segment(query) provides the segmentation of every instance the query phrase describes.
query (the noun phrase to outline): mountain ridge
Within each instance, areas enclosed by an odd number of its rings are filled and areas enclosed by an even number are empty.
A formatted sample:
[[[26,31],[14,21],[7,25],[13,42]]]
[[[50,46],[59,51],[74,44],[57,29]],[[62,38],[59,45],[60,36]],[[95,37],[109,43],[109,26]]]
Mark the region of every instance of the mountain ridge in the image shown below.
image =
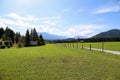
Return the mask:
[[[60,40],[68,38],[67,36],[63,36],[52,34],[45,32],[38,32],[38,34],[42,34],[43,38],[46,40]]]
[[[69,40],[73,39],[82,38],[84,39],[88,37],[83,36],[77,36],[73,37],[69,38],[71,37],[57,35],[45,32],[38,32],[38,34],[42,34],[43,38],[46,40],[60,40],[71,39]],[[112,30],[105,31],[97,34],[89,38],[120,38],[120,30],[118,29],[110,29]]]
[[[107,30],[109,31],[102,32],[91,37],[92,38],[120,38],[120,30],[118,29],[113,29],[111,30]]]

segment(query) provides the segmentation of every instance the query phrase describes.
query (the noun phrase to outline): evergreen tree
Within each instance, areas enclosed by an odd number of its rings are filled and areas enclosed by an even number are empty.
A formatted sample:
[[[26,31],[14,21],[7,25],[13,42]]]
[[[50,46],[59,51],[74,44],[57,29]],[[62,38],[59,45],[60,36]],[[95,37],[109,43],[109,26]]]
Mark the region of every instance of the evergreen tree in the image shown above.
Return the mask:
[[[40,43],[41,45],[45,45],[44,39],[43,38],[41,34],[40,33],[39,40],[40,38]]]
[[[20,42],[23,44],[25,43],[25,36],[20,36],[19,41]],[[25,46],[25,45],[24,44],[24,46]]]
[[[2,28],[0,28],[0,38],[1,40],[3,33],[4,35],[4,29]]]
[[[18,34],[18,31],[15,35],[15,41],[17,44],[20,40],[20,36],[21,38],[20,31]]]
[[[31,29],[30,38],[31,41],[33,41],[33,29]]]
[[[14,35],[15,35],[14,31],[7,27],[6,26],[5,35],[5,39],[7,40],[11,40],[12,42],[13,44],[14,42]]]
[[[34,28],[35,29],[31,29],[30,38],[31,41],[38,41],[38,35],[36,29]]]
[[[11,44],[15,42],[18,44],[19,42],[20,45],[26,46],[30,46],[30,41],[34,43],[34,42],[38,42],[38,45],[45,45],[44,39],[43,38],[41,34],[39,37],[35,28],[30,30],[32,31],[30,33],[28,29],[27,30],[25,36],[21,36],[19,31],[19,33],[17,32],[18,33],[14,33],[14,31],[7,27],[6,27],[5,31],[3,28],[0,28],[0,39],[4,39],[2,40],[5,41],[9,43],[10,41],[11,43]],[[23,44],[24,42],[24,45]],[[8,46],[9,46],[9,45],[8,44]]]
[[[33,41],[38,41],[38,35],[36,29],[34,27],[33,32]]]
[[[6,34],[3,34],[1,38],[4,42],[6,39]]]
[[[29,46],[30,37],[29,30],[27,29],[25,37],[25,45],[26,47]]]

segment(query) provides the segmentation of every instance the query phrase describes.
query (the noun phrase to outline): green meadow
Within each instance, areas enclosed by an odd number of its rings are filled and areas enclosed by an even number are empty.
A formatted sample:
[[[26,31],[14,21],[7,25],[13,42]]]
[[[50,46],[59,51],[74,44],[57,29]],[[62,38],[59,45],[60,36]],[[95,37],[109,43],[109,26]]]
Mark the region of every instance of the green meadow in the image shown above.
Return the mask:
[[[120,51],[120,42],[104,42],[104,49],[109,50]],[[83,43],[84,47],[89,47],[91,43],[91,45],[92,48],[96,48],[101,49],[102,47],[102,42],[93,42],[89,43]],[[80,46],[82,44],[81,42]]]
[[[104,53],[96,51],[92,51],[73,48],[66,48],[61,46],[50,44],[45,45],[47,46],[35,47],[17,48],[4,49],[0,49],[0,80],[120,80],[120,56],[111,54]]]

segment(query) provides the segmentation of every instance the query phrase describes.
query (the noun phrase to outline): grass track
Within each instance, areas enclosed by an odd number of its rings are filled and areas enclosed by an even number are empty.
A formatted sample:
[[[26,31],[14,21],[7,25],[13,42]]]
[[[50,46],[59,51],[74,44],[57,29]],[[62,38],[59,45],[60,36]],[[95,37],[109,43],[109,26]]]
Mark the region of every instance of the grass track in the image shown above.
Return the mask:
[[[37,47],[33,47],[17,49],[16,48],[6,49],[0,49],[0,80],[120,80],[120,56],[109,54],[104,53],[95,51],[83,50],[77,49],[65,48],[55,45],[45,45],[47,46]]]

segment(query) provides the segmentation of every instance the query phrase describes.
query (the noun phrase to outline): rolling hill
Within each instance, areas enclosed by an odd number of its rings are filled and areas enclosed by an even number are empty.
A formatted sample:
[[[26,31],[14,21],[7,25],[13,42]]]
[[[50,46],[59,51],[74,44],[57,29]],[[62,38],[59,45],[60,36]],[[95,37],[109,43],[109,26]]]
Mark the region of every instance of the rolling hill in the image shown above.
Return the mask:
[[[120,30],[118,29],[114,29],[104,32],[102,32],[90,38],[120,38]]]

